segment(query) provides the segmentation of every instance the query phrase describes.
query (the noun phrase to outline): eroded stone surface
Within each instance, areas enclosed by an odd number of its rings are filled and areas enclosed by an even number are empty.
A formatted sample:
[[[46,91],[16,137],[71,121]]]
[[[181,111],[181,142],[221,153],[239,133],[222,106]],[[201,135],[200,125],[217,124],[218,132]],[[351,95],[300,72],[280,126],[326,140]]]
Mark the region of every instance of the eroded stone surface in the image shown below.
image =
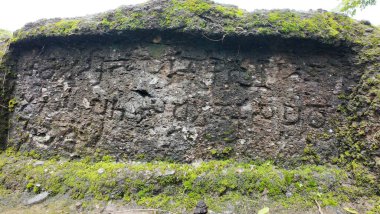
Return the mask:
[[[322,136],[334,132],[333,122],[336,118],[337,107],[341,101],[337,97],[354,86],[356,77],[345,57],[332,50],[310,47],[291,48],[274,44],[262,47],[252,44],[242,47],[206,42],[195,44],[190,40],[166,40],[164,36],[161,43],[139,42],[118,42],[48,45],[22,52],[16,67],[18,75],[14,95],[20,103],[12,117],[13,124],[11,135],[16,137],[11,143],[24,150],[42,150],[50,154],[56,152],[67,155],[80,154],[92,154],[96,150],[123,158],[140,159],[161,159],[182,161],[226,157],[244,157],[256,159],[291,158],[302,156],[309,135],[317,133]],[[334,139],[327,137],[319,140],[315,146],[323,151],[326,156],[334,150]]]

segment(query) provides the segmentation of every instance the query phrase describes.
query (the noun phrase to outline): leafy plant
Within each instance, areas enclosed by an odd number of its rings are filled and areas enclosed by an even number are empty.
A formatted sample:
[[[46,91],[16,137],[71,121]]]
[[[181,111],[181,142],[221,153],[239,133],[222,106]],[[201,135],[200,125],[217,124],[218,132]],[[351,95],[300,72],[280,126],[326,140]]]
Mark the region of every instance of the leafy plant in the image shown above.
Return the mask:
[[[343,12],[349,15],[355,15],[358,8],[363,9],[369,6],[375,5],[376,4],[376,0],[342,0],[341,4],[338,7],[339,11]]]

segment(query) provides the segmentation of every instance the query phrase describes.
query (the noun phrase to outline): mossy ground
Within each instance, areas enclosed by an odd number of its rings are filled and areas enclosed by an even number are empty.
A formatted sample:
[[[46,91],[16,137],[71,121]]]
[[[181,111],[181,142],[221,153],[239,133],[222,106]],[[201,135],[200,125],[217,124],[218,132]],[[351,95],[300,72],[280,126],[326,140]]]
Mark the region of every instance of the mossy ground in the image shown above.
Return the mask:
[[[378,186],[373,175],[359,164],[354,165],[350,173],[335,166],[327,165],[323,166],[311,165],[306,165],[292,169],[287,169],[276,166],[270,162],[260,163],[240,163],[233,160],[201,162],[190,164],[185,164],[162,162],[132,162],[116,163],[111,157],[106,156],[99,160],[88,158],[80,160],[63,160],[55,159],[47,160],[40,164],[28,154],[18,154],[10,150],[0,155],[0,168],[1,198],[14,191],[27,191],[33,193],[48,191],[53,195],[68,195],[72,199],[83,201],[93,200],[106,201],[121,201],[126,204],[133,204],[147,208],[157,208],[171,211],[175,213],[190,212],[199,200],[204,199],[212,211],[219,212],[233,206],[238,213],[244,213],[244,209],[254,213],[265,204],[273,210],[287,210],[295,207],[305,210],[315,208],[317,200],[323,206],[335,206],[365,198],[371,206],[361,209],[361,213],[375,213],[380,211],[378,205]]]

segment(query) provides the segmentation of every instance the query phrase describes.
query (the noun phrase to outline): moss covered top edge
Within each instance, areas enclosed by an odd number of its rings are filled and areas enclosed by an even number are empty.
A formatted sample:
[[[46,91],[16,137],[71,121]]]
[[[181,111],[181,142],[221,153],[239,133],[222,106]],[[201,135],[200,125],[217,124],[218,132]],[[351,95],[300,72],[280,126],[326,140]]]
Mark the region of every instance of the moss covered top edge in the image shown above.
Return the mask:
[[[291,10],[273,10],[269,11],[263,10],[251,13],[235,7],[217,4],[208,0],[154,0],[146,3],[134,6],[122,6],[115,10],[86,17],[63,19],[47,19],[28,24],[14,33],[12,43],[44,37],[59,37],[87,35],[119,34],[126,31],[145,30],[160,30],[200,34],[223,37],[228,35],[239,36],[278,36],[286,38],[296,38],[315,39],[327,44],[339,44],[343,42],[349,44],[360,44],[366,34],[366,29],[373,28],[380,34],[378,28],[354,20],[344,15],[320,10],[305,13]]]

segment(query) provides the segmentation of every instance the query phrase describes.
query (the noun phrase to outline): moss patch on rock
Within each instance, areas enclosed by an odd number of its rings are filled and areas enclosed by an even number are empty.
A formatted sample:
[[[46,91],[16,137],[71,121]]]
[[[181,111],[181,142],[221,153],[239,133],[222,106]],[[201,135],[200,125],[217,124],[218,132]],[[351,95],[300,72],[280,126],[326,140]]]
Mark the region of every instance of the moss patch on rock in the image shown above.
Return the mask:
[[[359,164],[352,165],[351,173],[335,166],[328,166],[306,165],[293,169],[286,169],[276,166],[269,161],[261,164],[253,163],[239,163],[232,160],[203,162],[198,162],[191,164],[183,164],[163,162],[127,162],[119,163],[114,161],[108,155],[99,160],[91,160],[91,158],[85,158],[81,160],[65,160],[53,159],[42,162],[9,150],[0,155],[0,178],[3,197],[7,191],[22,190],[35,192],[48,191],[53,195],[69,194],[71,198],[79,200],[89,198],[106,201],[111,200],[122,200],[126,203],[134,203],[144,207],[158,208],[175,212],[193,209],[199,200],[205,199],[211,210],[219,211],[229,204],[236,206],[242,201],[253,201],[248,206],[255,208],[260,207],[256,202],[264,198],[270,199],[271,206],[284,209],[294,206],[308,208],[315,206],[315,200],[319,201],[322,206],[336,206],[342,203],[356,200],[363,197],[378,199],[376,195],[377,184],[373,175]],[[368,211],[370,211],[374,207],[368,207]]]
[[[346,16],[324,11],[319,11],[308,13],[304,13],[286,10],[268,11],[260,11],[252,13],[230,6],[219,5],[207,0],[163,0],[146,3],[142,5],[131,7],[121,7],[113,11],[83,18],[43,20],[26,26],[22,29],[16,32],[14,42],[41,37],[79,35],[88,35],[119,34],[129,30],[172,30],[178,32],[189,32],[208,35],[254,36],[267,35],[274,35],[286,37],[293,37],[317,39],[327,43],[337,43],[344,41],[351,43],[355,43],[357,38],[362,37],[366,26],[358,22],[353,20]]]

